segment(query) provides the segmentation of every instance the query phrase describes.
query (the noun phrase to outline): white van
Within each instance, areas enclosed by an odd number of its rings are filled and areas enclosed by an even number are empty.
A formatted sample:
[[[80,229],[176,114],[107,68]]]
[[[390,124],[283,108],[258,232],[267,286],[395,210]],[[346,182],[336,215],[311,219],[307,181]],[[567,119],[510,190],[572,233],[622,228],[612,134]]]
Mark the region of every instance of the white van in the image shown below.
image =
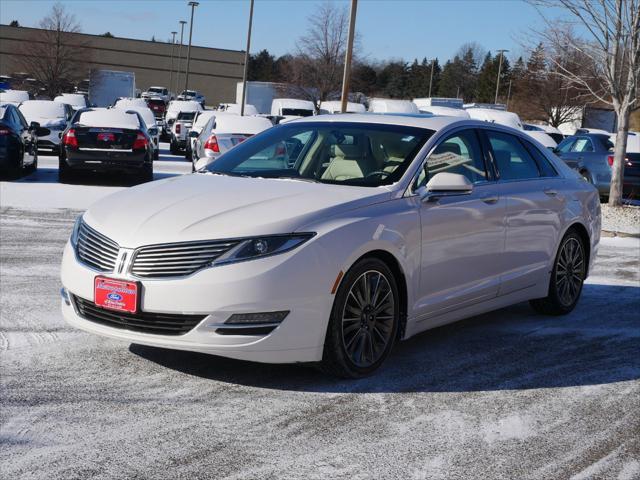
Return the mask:
[[[271,116],[279,117],[283,117],[281,122],[298,118],[311,116],[315,114],[315,106],[313,102],[305,100],[281,98],[277,98],[272,100],[271,111]]]
[[[402,100],[378,98],[374,98],[369,101],[369,107],[367,111],[377,113],[403,113],[416,114],[420,113],[416,105],[412,102],[408,100]]]
[[[325,101],[320,103],[319,114],[336,114],[341,113],[341,101]],[[365,113],[366,109],[364,105],[359,103],[351,102],[347,102],[346,113]]]

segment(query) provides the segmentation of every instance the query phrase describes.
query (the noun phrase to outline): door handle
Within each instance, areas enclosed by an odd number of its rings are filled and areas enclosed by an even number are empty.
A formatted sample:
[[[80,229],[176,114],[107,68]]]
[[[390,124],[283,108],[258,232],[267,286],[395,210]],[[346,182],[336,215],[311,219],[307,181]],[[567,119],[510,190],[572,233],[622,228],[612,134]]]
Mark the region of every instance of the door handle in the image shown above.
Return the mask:
[[[483,196],[481,199],[484,203],[492,205],[497,203],[499,199],[500,198],[496,195],[486,194],[488,195]]]
[[[555,190],[551,189],[548,189],[544,190],[544,193],[549,196],[555,196],[559,193]]]

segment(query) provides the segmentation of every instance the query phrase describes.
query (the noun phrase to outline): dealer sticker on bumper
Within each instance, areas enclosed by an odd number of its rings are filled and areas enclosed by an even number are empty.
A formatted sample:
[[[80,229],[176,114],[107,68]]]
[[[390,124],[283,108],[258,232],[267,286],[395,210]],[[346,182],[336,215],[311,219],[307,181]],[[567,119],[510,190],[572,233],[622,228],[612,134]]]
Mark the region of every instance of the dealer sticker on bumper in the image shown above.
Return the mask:
[[[119,280],[99,276],[95,278],[94,291],[94,301],[97,306],[112,310],[133,313],[137,312],[138,298],[138,284],[135,282]]]

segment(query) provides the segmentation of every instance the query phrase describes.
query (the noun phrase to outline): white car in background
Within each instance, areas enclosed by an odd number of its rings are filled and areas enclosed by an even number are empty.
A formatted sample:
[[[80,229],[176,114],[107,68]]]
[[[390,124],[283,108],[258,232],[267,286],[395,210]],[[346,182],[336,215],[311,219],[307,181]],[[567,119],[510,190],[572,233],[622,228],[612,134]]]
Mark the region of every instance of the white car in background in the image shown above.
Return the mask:
[[[523,127],[525,131],[541,131],[546,133],[558,144],[565,138],[564,134],[557,128],[549,125],[539,124],[524,123]]]
[[[220,112],[216,116],[208,120],[194,143],[192,157],[194,165],[194,170],[213,161],[221,155],[244,141],[248,138],[272,127],[273,125],[269,119],[263,117],[253,116],[242,116]],[[203,162],[198,162],[199,159],[207,159]]]
[[[325,101],[320,103],[319,112],[321,114],[337,114],[342,113],[341,108],[341,101]],[[366,109],[365,105],[361,104],[362,103],[347,102],[346,113],[365,113]]]
[[[63,317],[74,327],[127,342],[270,363],[311,362],[338,376],[358,378],[381,367],[395,343],[425,330],[524,301],[545,315],[567,314],[575,308],[598,249],[601,224],[598,192],[553,154],[535,145],[524,132],[495,124],[444,117],[366,115],[316,116],[274,127],[243,142],[197,173],[122,190],[97,202],[78,219],[64,251],[61,270]],[[294,142],[300,146],[282,159],[280,146]]]
[[[377,113],[392,113],[415,114],[419,113],[417,106],[412,102],[408,100],[403,100],[379,98],[372,98],[369,102],[368,112]]]
[[[169,129],[177,117],[179,112],[183,111],[188,112],[193,112],[200,111],[204,110],[198,102],[189,100],[185,101],[181,100],[174,100],[169,103],[166,110],[165,117],[165,123]]]
[[[155,148],[154,151],[154,160],[159,159],[161,127],[157,123],[156,117],[144,100],[138,98],[132,99],[128,98],[126,99],[120,99],[115,103],[114,108],[126,111],[135,111],[141,116],[147,128],[147,132],[152,139]]]
[[[193,90],[184,90],[178,95],[177,100],[186,101],[196,101],[201,105],[204,110],[205,107],[205,99],[204,95],[197,91]]]
[[[88,107],[87,99],[84,94],[64,93],[54,98],[53,102],[54,101],[69,104],[76,111],[80,109]]]
[[[151,86],[145,91],[140,94],[142,99],[158,98],[162,99],[166,103],[172,100],[172,95],[170,91],[166,87],[158,86]]]
[[[422,113],[434,115],[455,117],[460,118],[470,118],[469,113],[465,110],[460,108],[456,108],[444,106],[436,106],[425,106],[419,107],[419,112]]]
[[[38,136],[38,151],[48,150],[57,155],[59,152],[61,140],[61,135],[74,113],[70,105],[48,100],[28,100],[21,103],[18,108],[29,124],[32,122],[36,122],[40,124],[41,130]]]
[[[222,111],[228,113],[240,115],[241,111],[240,104],[234,103],[221,103],[218,108],[218,111]],[[244,115],[249,116],[254,115],[258,115],[260,114],[255,106],[250,104],[245,104]]]
[[[5,104],[11,104],[17,106],[21,103],[29,100],[29,94],[27,91],[17,90],[5,90],[0,92],[0,103]]]
[[[314,116],[315,112],[315,106],[313,102],[305,100],[282,98],[277,98],[272,100],[271,111],[271,116],[276,118],[275,123],[282,123],[304,117]]]
[[[188,159],[193,159],[194,145],[199,135],[209,120],[217,115],[220,112],[213,110],[203,110],[205,111],[196,112],[192,125],[187,135],[188,139],[186,149],[185,157]]]

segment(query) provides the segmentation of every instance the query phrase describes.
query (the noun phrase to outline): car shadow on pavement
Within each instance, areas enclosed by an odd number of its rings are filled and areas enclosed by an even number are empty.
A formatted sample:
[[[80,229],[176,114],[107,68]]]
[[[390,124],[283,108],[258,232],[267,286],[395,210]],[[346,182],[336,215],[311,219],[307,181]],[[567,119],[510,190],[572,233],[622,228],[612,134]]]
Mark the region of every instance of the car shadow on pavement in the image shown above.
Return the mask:
[[[536,314],[526,302],[425,332],[398,344],[381,369],[369,377],[356,380],[335,379],[314,369],[295,365],[269,365],[233,360],[209,355],[150,347],[134,344],[129,347],[131,352],[148,360],[183,373],[226,383],[281,390],[347,393],[386,392],[456,392],[510,390],[582,386],[612,383],[640,378],[640,288],[629,286],[585,285],[581,301],[569,316],[553,317]]]

